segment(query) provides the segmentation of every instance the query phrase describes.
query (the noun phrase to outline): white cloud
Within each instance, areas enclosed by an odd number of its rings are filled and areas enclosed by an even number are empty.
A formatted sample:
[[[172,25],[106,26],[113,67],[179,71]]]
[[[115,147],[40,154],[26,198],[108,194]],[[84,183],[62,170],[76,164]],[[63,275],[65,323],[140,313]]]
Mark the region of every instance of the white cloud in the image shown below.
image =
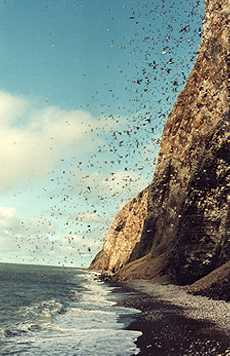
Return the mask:
[[[106,119],[93,118],[89,113],[80,110],[70,111],[63,110],[57,107],[38,108],[35,103],[19,96],[14,96],[4,92],[0,92],[0,166],[1,170],[0,185],[0,191],[8,190],[17,185],[21,185],[23,180],[32,176],[37,179],[43,178],[48,171],[55,169],[62,159],[67,159],[80,154],[83,155],[94,150],[103,141],[98,135],[109,131],[113,125],[118,125],[113,119],[106,122]]]
[[[17,215],[17,209],[10,207],[4,207],[0,206],[0,248],[3,249],[3,240],[8,248],[12,248],[12,243],[15,239],[19,237],[25,240],[32,240],[34,236],[46,236],[53,233],[53,232],[58,230],[58,226],[54,222],[48,221],[43,220],[32,217],[26,220],[22,221]]]
[[[61,169],[61,160],[68,160],[74,157],[93,167],[94,163],[94,173],[91,174],[91,180],[95,178],[100,182],[100,188],[105,189],[110,193],[116,193],[126,186],[128,181],[129,187],[143,188],[143,179],[135,173],[116,172],[116,168],[111,166],[111,171],[115,172],[114,176],[106,180],[106,176],[98,172],[102,167],[103,172],[110,170],[110,165],[117,162],[115,151],[113,145],[120,150],[125,148],[119,147],[120,134],[127,124],[127,119],[122,117],[117,118],[112,116],[95,118],[88,113],[80,110],[63,110],[59,107],[51,106],[44,108],[39,107],[37,103],[22,97],[3,92],[0,92],[0,167],[1,171],[0,182],[0,193],[27,185],[29,177],[39,180],[47,178],[47,173],[53,170],[57,172]],[[103,147],[103,154],[96,154],[99,147]],[[113,137],[113,132],[118,132],[119,141]],[[129,137],[130,142],[127,142],[127,146],[133,141]],[[80,178],[78,170],[76,177]],[[89,157],[94,154],[93,160]],[[139,183],[136,182],[140,179]]]
[[[5,219],[9,220],[15,217],[16,213],[16,209],[15,208],[7,207],[0,207],[0,220]]]
[[[85,256],[89,258],[87,265],[101,246],[101,241],[98,240],[98,228],[90,234],[86,234],[83,238],[84,233],[79,235],[75,233],[64,232],[62,228],[52,221],[43,220],[32,217],[26,220],[21,221],[17,214],[17,209],[10,207],[6,207],[0,206],[0,260],[10,261],[11,256],[16,261],[38,262],[40,261],[48,263],[63,264],[64,262],[71,265],[74,263],[79,265],[79,258]],[[89,223],[90,216],[86,216],[87,223]],[[102,222],[95,219],[93,224]],[[82,214],[83,220],[84,218],[84,214]]]
[[[15,231],[16,235],[18,233],[22,233],[23,231],[22,225],[20,219],[18,219],[16,209],[11,207],[2,207],[1,205],[0,210],[0,233],[4,236],[12,235],[12,231]],[[1,236],[0,234],[0,238],[1,240]]]
[[[12,96],[11,94],[4,92],[0,91],[0,126],[2,126],[7,123],[11,123],[21,115],[24,113],[27,108],[29,103],[25,98],[18,96]]]

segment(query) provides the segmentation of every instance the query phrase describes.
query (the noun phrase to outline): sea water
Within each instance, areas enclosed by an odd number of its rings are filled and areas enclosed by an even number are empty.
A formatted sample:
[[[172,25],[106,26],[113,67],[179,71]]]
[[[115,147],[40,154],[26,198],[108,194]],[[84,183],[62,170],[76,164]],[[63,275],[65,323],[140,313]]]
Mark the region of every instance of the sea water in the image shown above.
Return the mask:
[[[97,279],[95,273],[80,269],[0,263],[0,355],[43,356],[52,356],[56,355],[65,356],[83,356],[87,355],[98,356],[128,356],[137,354],[140,350],[136,348],[134,342],[142,332],[125,330],[127,325],[138,311],[130,308],[118,307],[115,303],[122,297],[122,293],[116,292],[113,287]]]

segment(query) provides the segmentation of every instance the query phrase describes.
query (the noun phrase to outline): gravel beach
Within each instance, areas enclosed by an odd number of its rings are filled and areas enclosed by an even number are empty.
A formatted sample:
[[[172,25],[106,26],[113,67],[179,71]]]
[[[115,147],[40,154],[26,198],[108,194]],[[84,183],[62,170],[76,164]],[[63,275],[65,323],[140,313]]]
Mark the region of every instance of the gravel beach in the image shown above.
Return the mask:
[[[137,316],[135,321],[126,329],[139,330],[144,334],[138,338],[136,343],[140,350],[139,356],[185,356],[189,355],[230,356],[230,302],[212,300],[202,296],[196,296],[188,294],[180,287],[170,284],[164,285],[141,280],[120,282],[119,285],[126,293],[127,299],[121,302],[122,305],[136,308],[143,312]]]

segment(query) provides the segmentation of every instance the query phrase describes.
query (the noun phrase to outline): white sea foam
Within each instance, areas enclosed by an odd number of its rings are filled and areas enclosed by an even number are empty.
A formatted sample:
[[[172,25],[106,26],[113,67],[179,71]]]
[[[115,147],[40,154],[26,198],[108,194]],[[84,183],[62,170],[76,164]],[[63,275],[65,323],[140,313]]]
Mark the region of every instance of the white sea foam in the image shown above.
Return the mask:
[[[140,352],[133,343],[142,332],[134,331],[124,330],[125,322],[125,318],[122,322],[119,318],[121,315],[127,317],[126,323],[138,310],[126,308],[116,306],[116,293],[110,294],[114,290],[104,283],[95,280],[95,274],[86,273],[76,277],[82,279],[79,287],[76,282],[76,290],[72,289],[71,298],[65,307],[60,300],[53,299],[21,307],[19,311],[20,316],[24,318],[23,322],[17,325],[18,334],[13,337],[7,338],[3,332],[3,346],[1,352],[1,356],[11,355],[24,356],[66,356],[127,356]]]
[[[7,335],[6,334],[6,330],[4,328],[0,328],[0,341],[1,341],[5,340]]]
[[[42,301],[38,303],[34,303],[29,306],[23,307],[20,308],[18,312],[21,315],[27,316],[30,315],[42,316],[42,315],[46,316],[50,316],[53,314],[61,313],[63,309],[63,305],[60,301],[56,300],[49,300],[47,301]]]
[[[137,354],[138,352],[133,342],[141,334],[138,332],[133,332],[122,330],[115,330],[115,331],[103,329],[88,329],[86,330],[72,330],[67,332],[48,334],[44,332],[40,332],[39,334],[30,335],[26,334],[18,339],[16,343],[9,345],[9,348],[3,349],[2,355],[10,355],[11,353],[26,356],[42,356],[46,355],[53,356],[68,356],[93,356],[130,356],[130,354]]]
[[[35,332],[36,330],[41,329],[56,330],[57,328],[55,319],[55,315],[61,314],[63,310],[63,305],[60,301],[56,300],[50,300],[46,301],[42,301],[38,303],[31,304],[30,306],[24,306],[19,309],[18,314],[24,320],[18,324],[17,329],[18,332],[24,332],[31,331]]]

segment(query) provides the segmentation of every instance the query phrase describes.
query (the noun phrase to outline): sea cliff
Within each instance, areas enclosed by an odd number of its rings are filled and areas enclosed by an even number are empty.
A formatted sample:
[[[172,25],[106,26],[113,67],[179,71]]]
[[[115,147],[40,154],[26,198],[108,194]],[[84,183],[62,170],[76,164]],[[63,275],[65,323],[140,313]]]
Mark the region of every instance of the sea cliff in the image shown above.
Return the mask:
[[[230,115],[229,111],[230,93],[230,0],[206,0],[205,9],[205,18],[203,26],[203,35],[195,64],[184,89],[180,93],[164,125],[157,165],[151,184],[126,205],[115,217],[102,249],[92,262],[90,269],[111,272],[114,278],[119,280],[138,278],[156,280],[169,280],[182,285],[191,285],[203,278],[206,283],[201,283],[199,290],[210,290],[214,282],[220,289],[224,282],[228,286],[230,251]],[[214,277],[210,279],[206,278],[211,272]]]

